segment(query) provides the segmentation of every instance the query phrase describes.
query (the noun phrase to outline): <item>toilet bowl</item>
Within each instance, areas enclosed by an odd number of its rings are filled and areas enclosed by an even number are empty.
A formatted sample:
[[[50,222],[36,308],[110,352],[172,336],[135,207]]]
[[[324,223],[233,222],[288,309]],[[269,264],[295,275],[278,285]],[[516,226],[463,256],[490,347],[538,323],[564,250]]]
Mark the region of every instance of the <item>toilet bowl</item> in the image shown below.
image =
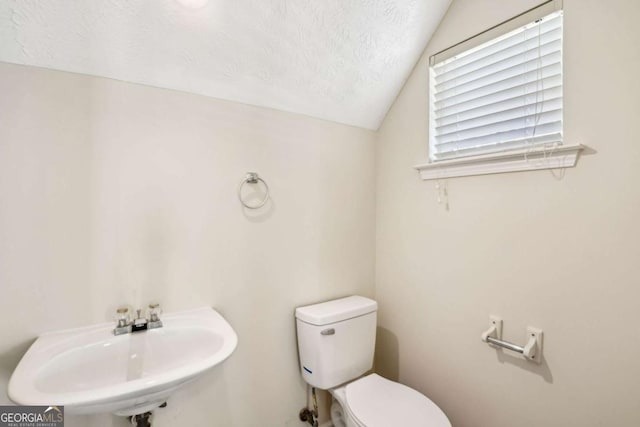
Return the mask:
[[[334,427],[451,427],[449,420],[441,409],[427,397],[412,388],[386,379],[376,374],[369,375],[337,388],[329,390],[332,396],[331,416]]]
[[[452,427],[447,417],[439,407],[424,395],[409,387],[386,379],[376,374],[363,375],[372,368],[375,345],[377,302],[358,295],[297,308],[295,312],[301,375],[306,382],[316,388],[327,390],[332,394],[333,400],[331,411],[334,427]]]

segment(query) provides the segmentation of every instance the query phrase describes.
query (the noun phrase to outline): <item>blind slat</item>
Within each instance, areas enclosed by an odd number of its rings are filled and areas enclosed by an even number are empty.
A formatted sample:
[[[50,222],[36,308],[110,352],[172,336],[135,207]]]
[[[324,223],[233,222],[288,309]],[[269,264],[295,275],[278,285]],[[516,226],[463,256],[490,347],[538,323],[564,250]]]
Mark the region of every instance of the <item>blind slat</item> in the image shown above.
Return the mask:
[[[560,122],[562,118],[562,110],[558,109],[540,113],[535,113],[512,119],[494,122],[488,125],[474,127],[464,130],[449,133],[436,136],[436,140],[435,147],[439,148],[449,143],[462,142],[481,137],[496,137],[503,132],[509,132],[514,129],[531,127],[536,126],[540,127],[546,124],[556,122]]]
[[[561,120],[540,125],[517,128],[488,135],[479,136],[458,141],[454,141],[443,143],[437,145],[438,152],[453,151],[473,147],[477,147],[490,144],[496,144],[516,139],[525,139],[552,133],[556,133],[561,131]]]
[[[496,122],[502,122],[515,119],[520,119],[555,110],[561,110],[562,104],[562,98],[556,98],[551,100],[545,100],[545,102],[533,103],[503,111],[492,113],[492,119]],[[453,133],[486,126],[487,120],[487,116],[481,116],[473,119],[461,121],[448,125],[435,128],[437,137]]]
[[[436,129],[443,126],[463,122],[467,120],[502,112],[502,111],[535,103],[548,100],[550,101],[562,97],[562,86],[553,86],[542,91],[538,91],[522,95],[512,97],[490,104],[468,109],[451,108],[449,114],[443,116],[439,116],[435,121],[435,125]],[[490,120],[490,116],[485,119]]]
[[[446,152],[438,153],[436,157],[437,160],[444,160],[483,154],[486,154],[530,147],[552,143],[558,143],[562,138],[562,134],[559,132],[549,134],[526,138],[515,139],[501,142],[502,143],[488,144],[477,147],[470,147],[463,149],[450,151]]]
[[[467,74],[472,73],[477,70],[495,64],[519,54],[561,40],[561,29],[557,28],[548,33],[543,34],[538,38],[532,38],[486,57],[477,60],[466,65],[447,72],[439,72],[436,81],[436,87],[439,91],[441,86],[454,79],[459,78]]]
[[[465,110],[490,105],[516,96],[529,94],[540,93],[542,89],[549,89],[554,87],[558,87],[562,85],[562,78],[561,74],[557,74],[538,81],[533,81],[515,86],[482,96],[474,98],[455,104],[445,107],[441,107],[436,109],[434,118],[438,118],[445,115],[453,114],[458,110],[462,111]]]
[[[494,63],[489,64],[472,72],[456,77],[441,84],[435,86],[436,91],[441,94],[445,93],[449,90],[462,87],[466,85],[472,85],[472,83],[482,79],[486,79],[492,76],[508,75],[517,73],[520,68],[527,72],[530,69],[547,65],[553,62],[555,58],[560,56],[561,44],[559,39],[554,41],[517,54]]]
[[[439,108],[444,108],[474,99],[480,98],[500,91],[510,89],[525,84],[542,82],[546,78],[561,75],[561,65],[559,54],[556,61],[542,67],[494,81],[488,81],[482,86],[483,81],[478,82],[479,86],[455,94],[455,88],[448,91],[448,93],[439,99],[439,94],[435,93],[435,105]],[[538,85],[536,90],[541,90]]]

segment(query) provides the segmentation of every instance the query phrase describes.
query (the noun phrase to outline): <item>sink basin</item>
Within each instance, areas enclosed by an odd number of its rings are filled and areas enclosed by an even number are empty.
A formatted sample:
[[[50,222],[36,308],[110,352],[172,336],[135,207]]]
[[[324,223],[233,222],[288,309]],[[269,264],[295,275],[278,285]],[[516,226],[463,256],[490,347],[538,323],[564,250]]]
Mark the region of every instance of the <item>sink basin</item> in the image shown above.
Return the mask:
[[[157,407],[166,401],[172,392],[222,362],[232,354],[237,345],[237,336],[225,319],[210,307],[162,315],[163,327],[135,333],[113,336],[115,322],[68,330],[46,333],[39,337],[20,361],[9,382],[9,396],[14,402],[24,405],[65,405],[65,413],[78,414],[112,413],[125,416],[143,413]]]

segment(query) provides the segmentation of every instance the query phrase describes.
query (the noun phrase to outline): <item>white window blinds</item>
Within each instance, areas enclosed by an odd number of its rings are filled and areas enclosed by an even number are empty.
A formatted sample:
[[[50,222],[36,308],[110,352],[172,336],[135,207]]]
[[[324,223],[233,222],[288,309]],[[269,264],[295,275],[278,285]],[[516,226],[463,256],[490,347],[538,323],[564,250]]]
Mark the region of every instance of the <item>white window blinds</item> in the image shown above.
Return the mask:
[[[430,66],[430,160],[436,161],[524,148],[547,143],[562,143],[562,12],[558,11],[529,24]]]

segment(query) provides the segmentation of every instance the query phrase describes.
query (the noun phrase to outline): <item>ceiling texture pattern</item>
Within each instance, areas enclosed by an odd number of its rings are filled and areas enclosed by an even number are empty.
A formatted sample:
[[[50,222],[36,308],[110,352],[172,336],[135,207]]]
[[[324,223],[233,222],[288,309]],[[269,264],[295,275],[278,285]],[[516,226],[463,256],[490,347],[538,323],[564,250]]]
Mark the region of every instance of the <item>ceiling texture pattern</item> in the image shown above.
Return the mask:
[[[452,0],[0,0],[0,61],[48,68],[105,77],[303,114],[332,121],[370,129],[377,129]]]

